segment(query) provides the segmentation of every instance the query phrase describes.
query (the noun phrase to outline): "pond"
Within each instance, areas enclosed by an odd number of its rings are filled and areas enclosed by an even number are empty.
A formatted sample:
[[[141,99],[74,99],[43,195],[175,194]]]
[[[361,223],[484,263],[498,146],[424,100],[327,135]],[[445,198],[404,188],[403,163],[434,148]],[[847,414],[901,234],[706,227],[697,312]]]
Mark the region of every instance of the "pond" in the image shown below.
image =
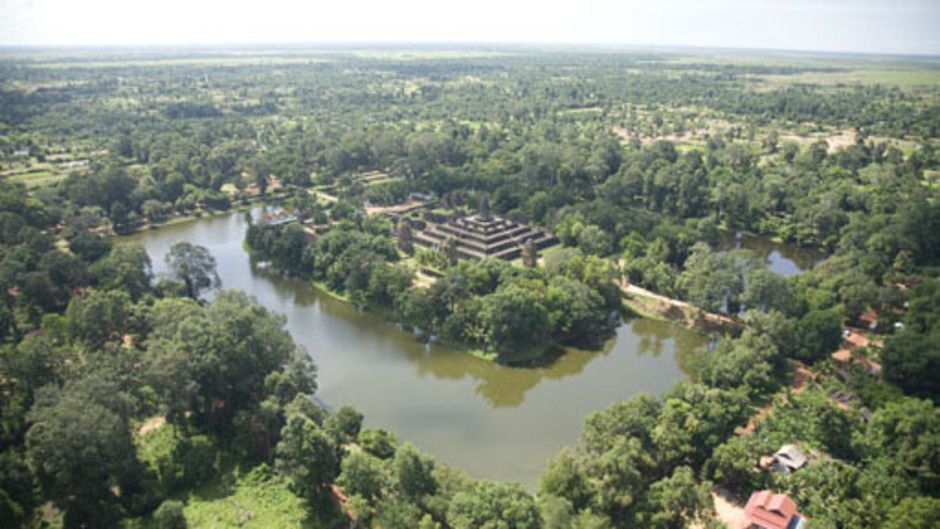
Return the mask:
[[[817,263],[823,260],[824,255],[821,251],[773,241],[768,238],[752,235],[742,234],[739,240],[731,231],[723,233],[718,246],[720,250],[728,250],[736,248],[743,248],[751,250],[760,258],[764,259],[769,269],[785,277],[797,274],[805,270],[810,269]]]
[[[223,287],[244,290],[272,311],[286,315],[288,331],[310,352],[318,368],[319,397],[330,406],[350,405],[365,413],[367,427],[381,427],[474,477],[518,481],[533,489],[549,458],[576,441],[586,414],[641,392],[659,394],[683,378],[682,361],[705,344],[706,337],[671,323],[642,319],[625,322],[599,352],[569,349],[547,366],[533,368],[505,367],[441,345],[420,343],[413,336],[374,313],[361,312],[302,281],[282,278],[252,263],[242,244],[246,224],[242,213],[234,213],[171,226],[125,238],[141,242],[151,256],[156,274],[165,273],[164,255],[175,242],[186,241],[207,247],[216,258]]]

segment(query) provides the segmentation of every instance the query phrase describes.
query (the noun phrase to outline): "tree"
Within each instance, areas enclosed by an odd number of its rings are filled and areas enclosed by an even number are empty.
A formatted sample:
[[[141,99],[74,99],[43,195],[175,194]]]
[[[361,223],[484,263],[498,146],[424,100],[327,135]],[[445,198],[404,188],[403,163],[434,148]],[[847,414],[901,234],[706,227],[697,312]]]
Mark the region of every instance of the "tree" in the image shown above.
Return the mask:
[[[35,486],[33,474],[27,464],[27,459],[21,448],[19,449],[8,449],[0,454],[0,519],[6,520],[14,526],[22,522],[25,515],[31,513],[40,499]]]
[[[590,506],[598,512],[603,512],[613,519],[622,519],[636,505],[648,483],[652,480],[656,469],[656,462],[643,446],[642,442],[637,438],[619,437],[609,450],[586,462],[586,472],[590,477],[595,491]]]
[[[87,284],[86,270],[85,263],[74,255],[57,249],[53,249],[42,254],[37,267],[38,271],[46,274],[60,293],[59,297],[64,305],[70,291]]]
[[[772,129],[767,135],[762,143],[763,148],[767,153],[772,154],[776,153],[779,143],[779,133],[776,129]]]
[[[577,235],[577,242],[578,248],[588,255],[593,255],[604,256],[610,253],[612,244],[609,236],[602,228],[592,224],[583,227]]]
[[[98,233],[93,233],[85,231],[81,231],[69,239],[69,249],[87,263],[91,263],[102,257],[110,252],[112,245],[110,241],[102,235]]]
[[[182,481],[182,485],[188,488],[201,486],[218,477],[219,470],[218,457],[219,452],[207,435],[193,435],[180,440],[173,448],[172,459],[177,466],[178,473],[176,477]]]
[[[129,294],[132,300],[137,300],[150,290],[153,277],[151,260],[142,245],[129,243],[119,245],[113,248],[109,254],[92,265],[90,269],[90,273],[101,289],[112,290],[124,290]]]
[[[153,199],[148,199],[141,206],[141,211],[148,221],[152,224],[160,222],[166,219],[168,212],[168,206],[159,200]]]
[[[341,470],[337,483],[347,494],[360,496],[368,500],[374,500],[381,495],[386,485],[384,473],[381,460],[370,454],[356,451],[342,459]]]
[[[796,358],[811,363],[827,357],[838,349],[842,336],[842,322],[841,313],[831,310],[812,310],[803,316],[797,326],[800,332],[798,346],[794,354]]]
[[[153,512],[153,519],[158,529],[186,529],[188,526],[183,510],[184,506],[182,502],[174,500],[166,500]]]
[[[252,181],[258,188],[261,195],[266,194],[269,182],[270,172],[270,168],[267,157],[261,154],[259,154],[251,160],[251,165]]]
[[[123,202],[115,202],[111,207],[109,216],[112,221],[113,230],[118,233],[124,233],[127,231],[128,217],[128,213],[127,208]]]
[[[936,399],[940,393],[940,325],[935,324],[934,329],[930,334],[922,334],[913,329],[906,329],[887,339],[880,355],[885,379],[897,385],[905,391],[912,394]]]
[[[185,286],[187,297],[198,300],[204,290],[219,287],[221,283],[216,268],[216,261],[209,251],[204,247],[185,242],[179,242],[172,246],[165,259],[174,278],[182,282]]]
[[[320,499],[326,492],[329,486],[335,479],[339,471],[339,460],[337,456],[337,448],[331,438],[314,421],[303,415],[292,414],[287,417],[286,424],[281,433],[281,439],[276,448],[275,466],[278,472],[286,476],[290,482],[291,489],[300,496],[313,499]]]
[[[212,302],[204,307],[188,299],[168,298],[155,303],[149,314],[150,331],[145,358],[144,377],[160,397],[170,420],[184,428],[195,426],[209,433],[224,437],[233,435],[233,420],[242,411],[252,410],[268,396],[267,379],[272,372],[287,372],[293,385],[302,391],[315,386],[313,380],[303,380],[313,372],[304,368],[292,374],[287,370],[296,365],[295,357],[306,353],[297,347],[284,327],[285,317],[271,314],[243,292],[221,291]]]
[[[581,437],[581,441],[588,450],[599,453],[610,449],[620,442],[622,438],[634,437],[641,441],[646,448],[652,446],[651,439],[651,432],[655,426],[662,409],[662,403],[657,398],[645,393],[640,393],[627,400],[614,403],[606,409],[589,414],[584,421]]]
[[[682,382],[666,394],[663,409],[651,434],[652,440],[656,448],[655,453],[663,465],[687,464],[696,467],[704,463],[713,449],[726,439],[750,412],[748,395],[745,388],[726,389],[710,388],[701,384]]]
[[[379,429],[365,429],[360,432],[357,439],[357,444],[368,453],[380,459],[390,459],[395,455],[396,449],[397,439],[395,435],[385,430]]]
[[[710,493],[711,483],[707,482],[696,483],[692,469],[684,465],[675,469],[672,475],[652,484],[637,515],[637,520],[641,526],[656,529],[681,529],[710,518],[714,512]]]
[[[608,517],[595,513],[588,509],[576,513],[569,502],[562,498],[542,495],[539,499],[539,506],[544,522],[544,529],[611,529],[612,525]]]
[[[902,469],[911,476],[917,479],[924,491],[936,490],[940,483],[940,410],[929,401],[910,398],[904,398],[889,403],[875,412],[861,441],[864,455],[872,458],[883,456],[892,458],[895,465]]]
[[[511,284],[506,286],[502,286],[493,293],[483,297],[481,301],[482,308],[478,317],[483,326],[486,346],[491,350],[499,352],[525,347],[534,347],[545,343],[545,339],[550,329],[549,324],[548,312],[534,292],[520,285]]]
[[[754,396],[766,394],[775,389],[778,384],[773,376],[775,364],[779,363],[776,348],[769,337],[748,330],[740,337],[735,339],[728,337],[722,339],[714,349],[701,355],[694,360],[700,381],[710,386],[728,389],[742,387]]]
[[[373,267],[369,278],[367,289],[367,296],[370,301],[385,307],[392,306],[396,299],[411,288],[414,280],[414,271],[410,268],[401,264],[389,265],[383,265]]]
[[[559,276],[551,278],[546,292],[544,304],[549,313],[549,327],[557,338],[564,343],[579,345],[595,346],[608,337],[610,328],[610,317],[603,297],[585,283]]]
[[[422,454],[412,445],[406,443],[397,450],[393,462],[393,466],[399,488],[406,497],[414,499],[435,494],[438,486],[433,474],[435,464],[433,459]]]
[[[76,297],[72,299],[66,312],[66,317],[69,329],[69,333],[75,342],[82,343],[90,350],[100,349],[108,341],[119,340],[128,329],[130,321],[131,304],[129,296],[124,291],[99,291],[95,290],[84,297]]]
[[[930,529],[940,526],[940,499],[932,497],[921,496],[905,498],[890,510],[883,525],[883,529]]]
[[[685,262],[685,269],[680,276],[680,286],[686,293],[687,299],[695,305],[709,311],[717,311],[727,307],[731,302],[737,299],[742,287],[742,282],[734,263],[734,259],[728,253],[715,253],[704,243],[698,243],[692,247],[691,254]]]
[[[761,475],[745,438],[734,436],[714,449],[711,457],[704,466],[706,475],[716,483],[722,485],[743,496],[760,487]]]
[[[356,440],[360,432],[363,419],[364,418],[362,413],[349,406],[343,406],[335,412],[327,417],[324,423],[324,427],[336,440],[338,444],[347,444]]]
[[[454,529],[541,529],[542,523],[538,509],[533,498],[516,484],[500,483],[483,480],[477,482],[469,490],[461,491],[454,495],[448,511],[448,520]]]
[[[95,526],[108,526],[116,523],[121,515],[121,500],[112,490],[127,483],[127,478],[134,475],[138,465],[127,419],[80,394],[66,393],[56,396],[50,401],[43,399],[44,404],[34,409],[31,415],[33,424],[26,435],[27,455],[44,495],[65,512],[66,527]]]
[[[755,268],[747,273],[743,292],[741,296],[742,303],[749,309],[753,308],[766,311],[773,309],[785,311],[790,307],[791,298],[786,281],[782,276],[766,268]]]
[[[573,450],[563,449],[557,456],[550,460],[546,469],[540,478],[539,489],[540,495],[561,498],[567,501],[570,507],[576,510],[580,510],[588,506],[594,492],[589,478],[581,460]]]

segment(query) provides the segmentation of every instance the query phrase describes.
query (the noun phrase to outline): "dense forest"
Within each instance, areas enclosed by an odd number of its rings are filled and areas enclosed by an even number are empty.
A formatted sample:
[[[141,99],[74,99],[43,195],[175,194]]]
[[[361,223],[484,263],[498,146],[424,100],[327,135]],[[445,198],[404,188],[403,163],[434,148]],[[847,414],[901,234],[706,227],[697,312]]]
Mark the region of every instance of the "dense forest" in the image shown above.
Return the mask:
[[[767,57],[760,61],[656,53],[548,52],[508,49],[474,51],[308,50],[145,52],[6,53],[0,60],[0,448],[0,521],[4,527],[178,527],[210,525],[193,512],[206,490],[223,498],[249,490],[277,504],[282,517],[243,523],[313,527],[561,529],[720,527],[712,491],[742,502],[761,487],[788,493],[817,528],[928,528],[940,523],[940,170],[940,107],[937,64]],[[181,242],[166,257],[171,277],[154,277],[152,255],[113,236],[261,203],[274,203],[304,222],[280,225],[254,220],[245,245],[257,259],[438,338],[499,354],[563,345],[593,348],[608,338],[628,283],[733,321],[689,365],[689,377],[661,396],[639,395],[587,416],[579,443],[551,459],[535,492],[514,484],[471,479],[382,430],[363,428],[363,415],[351,408],[326,409],[316,398],[316,366],[275,315],[244,294],[219,288],[215,259],[205,248]],[[402,225],[369,210],[404,203],[414,193],[435,197],[431,215],[463,211],[487,196],[496,214],[551,229],[560,243],[530,262],[468,261],[447,251],[411,247]],[[786,278],[775,275],[748,249],[721,250],[720,238],[742,232],[819,250],[824,258],[809,271]],[[762,470],[760,458],[793,441],[813,455],[813,463],[793,475]],[[835,361],[847,326],[869,325],[873,313],[878,321],[852,363]],[[927,78],[925,83],[896,83],[891,72],[913,70]],[[312,242],[305,238],[305,225],[330,227]],[[879,82],[851,80],[857,71],[874,71]],[[812,379],[795,390],[790,381],[807,371]],[[421,284],[421,270],[434,272],[434,281]]]

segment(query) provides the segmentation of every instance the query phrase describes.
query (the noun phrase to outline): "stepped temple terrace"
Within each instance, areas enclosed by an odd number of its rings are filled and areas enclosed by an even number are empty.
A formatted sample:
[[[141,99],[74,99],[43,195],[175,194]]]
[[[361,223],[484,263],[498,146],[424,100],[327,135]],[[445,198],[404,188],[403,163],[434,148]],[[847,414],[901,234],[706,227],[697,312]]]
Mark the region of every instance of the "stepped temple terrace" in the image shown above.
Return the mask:
[[[488,200],[485,195],[481,200],[478,214],[451,219],[444,222],[428,222],[425,228],[414,235],[414,243],[433,248],[443,248],[451,244],[459,257],[480,259],[487,258],[514,259],[521,255],[525,246],[529,244],[537,250],[554,244],[558,240],[552,234],[530,226],[490,214]]]

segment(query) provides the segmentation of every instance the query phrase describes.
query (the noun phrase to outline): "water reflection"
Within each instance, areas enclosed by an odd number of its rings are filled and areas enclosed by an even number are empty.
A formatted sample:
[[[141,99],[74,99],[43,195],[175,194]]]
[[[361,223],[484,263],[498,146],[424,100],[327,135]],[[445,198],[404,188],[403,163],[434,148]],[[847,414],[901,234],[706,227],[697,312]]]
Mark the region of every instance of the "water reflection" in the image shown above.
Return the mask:
[[[805,248],[789,244],[775,242],[767,238],[744,234],[738,239],[734,233],[727,232],[722,235],[718,246],[719,250],[728,250],[736,248],[742,248],[749,249],[766,262],[769,269],[785,277],[797,274],[805,270],[810,269],[817,263],[823,260],[824,255],[821,251],[810,248]]]
[[[268,280],[279,295],[291,297],[294,305],[348,321],[358,332],[382,332],[388,349],[383,353],[401,358],[413,364],[419,377],[431,376],[440,380],[454,380],[471,379],[476,381],[475,393],[487,401],[493,408],[518,406],[524,403],[526,393],[544,379],[558,380],[582,373],[587,363],[611,353],[616,343],[616,338],[607,341],[599,351],[587,351],[570,348],[560,348],[549,358],[535,366],[518,367],[494,363],[442,345],[420,342],[411,334],[377,314],[359,310],[352,305],[337,299],[301,281],[285,278],[270,269],[253,265],[252,274]],[[637,319],[632,325],[633,333],[640,336],[638,354],[652,354],[655,358],[671,346],[668,340],[674,337],[675,332],[662,332],[671,327],[649,320]]]
[[[551,361],[536,367],[502,366],[438,344],[425,344],[378,314],[363,312],[298,280],[281,277],[269,269],[253,264],[242,247],[245,224],[241,213],[166,228],[132,237],[145,245],[159,274],[165,269],[163,258],[170,246],[181,239],[206,246],[216,258],[224,287],[244,290],[271,310],[286,315],[288,329],[296,341],[306,347],[318,365],[319,397],[332,406],[351,405],[364,412],[368,426],[387,428],[423,449],[477,477],[517,480],[533,487],[548,458],[576,441],[584,415],[640,392],[661,393],[684,376],[680,366],[706,341],[702,336],[672,324],[640,318],[624,323],[599,351],[565,350]]]

